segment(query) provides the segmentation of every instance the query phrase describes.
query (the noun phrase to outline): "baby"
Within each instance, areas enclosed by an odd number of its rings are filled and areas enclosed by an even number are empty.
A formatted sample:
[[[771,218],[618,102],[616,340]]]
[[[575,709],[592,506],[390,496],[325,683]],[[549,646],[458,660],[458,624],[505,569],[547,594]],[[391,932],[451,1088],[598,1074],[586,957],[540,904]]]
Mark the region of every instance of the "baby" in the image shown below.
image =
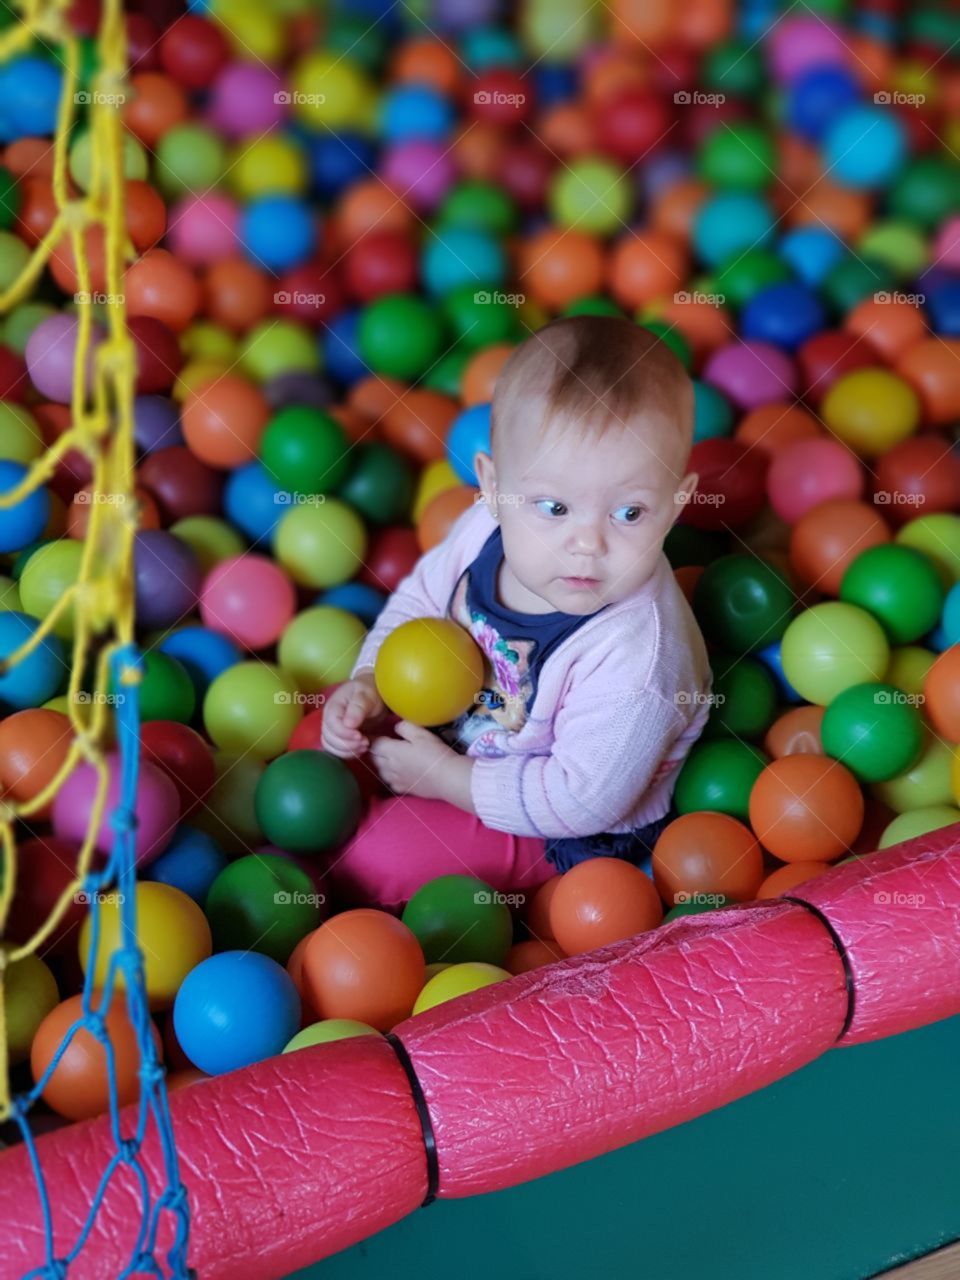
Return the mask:
[[[697,476],[686,472],[693,432],[694,388],[679,359],[650,332],[625,319],[584,316],[555,321],[515,349],[497,381],[492,408],[491,450],[472,459],[479,482],[478,502],[457,519],[443,543],[431,549],[398,586],[365,639],[350,679],[330,696],[323,719],[323,748],[342,758],[368,753],[394,796],[374,802],[358,832],[334,857],[328,872],[334,892],[349,901],[399,909],[421,883],[439,874],[476,874],[500,891],[528,893],[554,873],[600,853],[642,862],[665,824],[677,771],[705,725],[711,677],[703,638],[662,550],[663,539],[696,488]],[[431,730],[400,720],[394,737],[373,735],[384,706],[373,679],[375,657],[385,637],[405,620],[444,616],[467,628],[485,655],[485,683],[473,706],[452,723]]]

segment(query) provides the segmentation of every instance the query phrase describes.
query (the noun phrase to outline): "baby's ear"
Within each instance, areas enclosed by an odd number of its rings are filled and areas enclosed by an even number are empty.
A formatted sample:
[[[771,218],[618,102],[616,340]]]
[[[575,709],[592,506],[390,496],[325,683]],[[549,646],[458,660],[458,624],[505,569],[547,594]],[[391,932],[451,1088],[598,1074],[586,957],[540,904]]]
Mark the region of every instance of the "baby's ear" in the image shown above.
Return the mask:
[[[684,477],[676,492],[680,503],[686,502],[695,491],[698,483],[699,478],[698,473],[687,473]],[[683,498],[678,496],[683,494]]]
[[[484,451],[477,451],[474,456],[473,461],[474,470],[478,478],[479,487],[488,495],[492,495],[496,487],[496,473],[492,457]]]

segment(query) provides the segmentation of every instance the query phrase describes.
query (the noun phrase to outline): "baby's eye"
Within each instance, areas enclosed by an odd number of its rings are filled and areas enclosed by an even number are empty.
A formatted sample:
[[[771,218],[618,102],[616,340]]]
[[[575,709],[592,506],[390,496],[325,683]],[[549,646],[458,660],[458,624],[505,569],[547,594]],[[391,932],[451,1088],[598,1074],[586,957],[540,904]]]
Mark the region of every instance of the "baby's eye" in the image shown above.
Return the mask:
[[[630,505],[619,508],[615,514],[624,513],[623,520],[626,523],[635,523],[639,521],[646,509],[642,506]]]
[[[548,508],[543,513],[552,516],[558,516],[566,513],[566,509],[564,504],[556,500],[543,499],[536,501],[535,506],[541,510]]]

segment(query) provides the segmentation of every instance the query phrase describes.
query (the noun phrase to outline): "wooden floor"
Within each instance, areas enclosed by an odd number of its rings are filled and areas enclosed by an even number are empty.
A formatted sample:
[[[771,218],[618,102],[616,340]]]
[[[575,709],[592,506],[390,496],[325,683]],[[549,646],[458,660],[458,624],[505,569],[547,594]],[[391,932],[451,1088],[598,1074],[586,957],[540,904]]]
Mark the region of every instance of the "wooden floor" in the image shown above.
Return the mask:
[[[960,1280],[960,1241],[890,1271],[882,1273],[883,1280]]]

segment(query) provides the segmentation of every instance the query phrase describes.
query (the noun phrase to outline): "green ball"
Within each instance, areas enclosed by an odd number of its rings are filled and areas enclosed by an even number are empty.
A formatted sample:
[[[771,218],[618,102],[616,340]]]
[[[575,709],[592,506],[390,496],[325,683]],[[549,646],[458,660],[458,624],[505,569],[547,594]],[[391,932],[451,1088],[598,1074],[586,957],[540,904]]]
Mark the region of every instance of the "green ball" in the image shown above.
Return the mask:
[[[228,161],[227,148],[218,134],[205,126],[185,122],[167,131],[157,143],[155,150],[154,181],[165,196],[178,197],[196,191],[204,191],[216,186],[227,171]]]
[[[586,315],[610,316],[616,318],[624,318],[624,312],[618,305],[608,298],[602,295],[586,295],[567,305],[561,313],[564,317]]]
[[[854,685],[881,680],[889,664],[889,644],[879,623],[865,610],[844,602],[830,602],[816,605],[804,611],[791,622],[784,633],[781,648],[781,660],[785,677],[801,697],[808,702],[826,706],[846,689]]]
[[[422,383],[423,387],[453,398],[459,398],[464,370],[474,354],[472,350],[459,344],[439,358],[425,374]]]
[[[738,122],[732,125],[715,130],[705,140],[699,149],[698,164],[700,175],[708,182],[720,188],[754,191],[761,191],[777,177],[777,163],[774,145],[768,130],[757,124]]]
[[[344,502],[329,497],[317,504],[299,504],[294,506],[281,518],[274,532],[274,550],[277,558],[293,579],[301,586],[323,589],[338,585],[353,577],[362,563],[366,551],[367,537],[364,524],[355,511]]]
[[[0,289],[6,290],[21,276],[31,257],[31,251],[27,243],[11,231],[0,231]]]
[[[413,294],[395,293],[378,298],[363,310],[359,324],[358,345],[361,357],[373,371],[382,375],[408,380],[416,379],[430,366],[440,353],[444,343],[444,328],[437,309]]]
[[[933,629],[939,620],[945,596],[944,586],[940,574],[928,557],[908,546],[885,544],[867,549],[853,560],[844,573],[839,594],[840,600],[863,608],[875,617],[883,627],[892,645],[905,645],[919,639]]]
[[[517,224],[518,214],[515,203],[507,193],[493,183],[478,179],[468,179],[458,183],[450,190],[439,209],[438,222],[441,227],[455,227],[485,231],[498,236],[505,236],[512,232]]]
[[[12,1066],[29,1058],[33,1038],[41,1022],[60,1001],[57,983],[46,963],[35,954],[30,954],[7,966],[3,994],[8,1059]]]
[[[260,461],[279,487],[291,493],[324,494],[332,491],[340,485],[350,469],[349,440],[341,425],[326,412],[303,405],[288,405],[275,414],[266,427],[260,442]]]
[[[60,601],[66,591],[79,581],[85,545],[80,540],[63,538],[38,545],[23,566],[19,585],[24,611],[40,619],[45,618]],[[75,627],[75,608],[72,602],[58,617],[53,627],[54,634],[66,639],[72,638]]]
[[[922,753],[924,737],[923,722],[915,704],[916,698],[891,685],[879,682],[865,682],[845,688],[827,705],[821,725],[821,738],[825,753],[842,762],[861,782],[882,782],[895,777],[912,767]]]
[[[778,700],[776,683],[767,667],[757,660],[744,657],[739,658],[716,655],[711,658],[713,674],[712,696],[713,706],[702,736],[707,739],[731,736],[736,738],[755,739],[763,735],[775,718]]]
[[[185,517],[171,525],[169,531],[185,542],[194,551],[204,576],[221,561],[246,553],[248,545],[233,525],[218,517],[197,515]]]
[[[775,567],[751,554],[736,553],[718,558],[707,565],[697,582],[693,597],[694,612],[707,638],[719,648],[737,655],[761,649],[781,638],[787,630],[795,603],[794,593],[784,575]]]
[[[739,39],[729,39],[705,52],[701,68],[701,77],[704,88],[708,91],[735,95],[739,97],[751,98],[759,94],[766,84],[766,70],[761,46],[758,42]]]
[[[723,296],[727,304],[736,309],[742,308],[757,294],[770,285],[787,282],[793,277],[786,263],[773,251],[759,247],[735,255],[717,269],[713,292]]]
[[[267,766],[257,786],[254,801],[257,820],[268,841],[280,848],[295,853],[315,853],[334,848],[344,843],[356,829],[361,810],[361,795],[358,782],[348,767],[340,759],[317,750],[303,749],[285,753]]]
[[[672,568],[691,566],[703,566],[716,560],[726,553],[728,539],[720,534],[698,529],[691,525],[674,524],[668,532],[664,541],[664,552]]]
[[[209,685],[202,704],[205,731],[218,748],[231,754],[250,755],[266,760],[280,755],[285,750],[290,737],[303,715],[303,709],[297,698],[299,691],[294,681],[276,666],[258,661],[236,663],[222,672]]]
[[[279,641],[277,654],[280,667],[293,678],[302,693],[318,693],[328,685],[345,681],[349,678],[366,634],[366,628],[361,620],[346,610],[330,605],[318,605],[301,612],[288,624]]]
[[[920,274],[929,259],[929,249],[922,232],[909,223],[886,220],[874,223],[864,232],[857,245],[857,252],[863,257],[886,265],[899,281],[907,281]]]
[[[404,457],[388,445],[377,440],[354,448],[348,459],[349,473],[338,489],[338,496],[356,510],[369,522],[376,525],[388,525],[408,522],[416,490],[416,477],[412,468]]]
[[[960,515],[949,512],[938,512],[928,515],[920,516],[908,522],[895,534],[895,540],[898,545],[910,546],[924,553],[935,565],[947,589],[960,579]]]
[[[387,32],[382,24],[371,20],[362,12],[351,14],[341,12],[330,15],[324,37],[324,49],[359,64],[373,73],[381,68],[389,49]]]
[[[641,326],[651,332],[669,347],[689,372],[693,362],[693,354],[689,342],[677,328],[662,321],[652,320],[641,323]]]
[[[548,210],[554,222],[560,226],[602,236],[609,235],[623,228],[629,219],[633,202],[631,184],[622,167],[604,158],[590,157],[559,166],[550,181],[547,194]]]
[[[90,131],[86,129],[76,134],[75,139],[71,147],[68,167],[71,176],[76,184],[85,192],[89,191],[92,174],[92,139]],[[124,132],[122,141],[123,177],[128,180],[147,180],[149,171],[149,165],[146,150],[132,134]]]
[[[140,713],[141,721],[169,720],[189,725],[196,707],[196,691],[187,669],[180,661],[158,650],[147,650],[144,655],[145,670],[139,689]]]
[[[512,943],[513,927],[511,912],[503,897],[481,880],[467,875],[453,874],[436,878],[423,885],[408,902],[402,914],[402,920],[418,938],[427,964],[441,962],[452,964],[482,962],[501,966]]]
[[[476,350],[497,343],[513,341],[518,337],[520,328],[516,300],[520,295],[508,294],[494,287],[477,289],[472,284],[461,285],[443,297],[441,307],[451,331],[457,340],[468,349]]]
[[[13,308],[4,320],[0,331],[4,343],[12,348],[20,355],[24,354],[27,342],[36,328],[46,319],[57,313],[57,309],[50,304],[30,301]]]
[[[261,383],[290,372],[317,373],[321,367],[320,350],[313,333],[306,326],[290,321],[278,321],[271,319],[255,327],[246,335],[240,355],[240,363],[242,370]]]
[[[769,757],[756,746],[729,737],[694,745],[678,775],[674,795],[674,804],[681,815],[707,810],[725,813],[744,822],[749,821],[749,797],[754,783],[769,761]]]
[[[0,229],[9,229],[15,221],[21,206],[21,195],[19,186],[17,181],[7,168],[0,166]]]
[[[960,822],[960,809],[947,805],[937,805],[912,810],[898,815],[887,825],[878,841],[878,849],[884,849],[896,844],[919,837],[935,830]]]
[[[731,900],[722,894],[712,894],[697,893],[685,895],[688,900],[679,903],[666,912],[660,924],[666,924],[679,917],[698,914],[731,905]]]
[[[263,834],[256,819],[254,801],[256,787],[265,767],[263,760],[218,751],[214,754],[217,776],[213,788],[207,793],[202,804],[190,815],[190,824],[209,834],[226,853],[241,855],[263,842]]]
[[[842,316],[853,309],[862,301],[879,292],[888,292],[894,290],[897,284],[896,274],[884,262],[851,254],[842,259],[828,272],[820,287],[825,299],[838,315]]]
[[[350,1019],[326,1019],[306,1026],[298,1032],[286,1045],[282,1051],[284,1054],[315,1045],[365,1035],[381,1035],[379,1031],[365,1023]]]
[[[321,924],[321,897],[307,873],[286,858],[268,854],[252,854],[233,861],[219,873],[208,890],[204,910],[211,928],[214,952],[233,950],[255,951],[285,965],[297,943]]]
[[[908,220],[929,232],[935,231],[951,212],[960,206],[960,166],[947,156],[934,153],[914,158],[901,171],[891,185],[887,198],[889,212],[894,217]]]

